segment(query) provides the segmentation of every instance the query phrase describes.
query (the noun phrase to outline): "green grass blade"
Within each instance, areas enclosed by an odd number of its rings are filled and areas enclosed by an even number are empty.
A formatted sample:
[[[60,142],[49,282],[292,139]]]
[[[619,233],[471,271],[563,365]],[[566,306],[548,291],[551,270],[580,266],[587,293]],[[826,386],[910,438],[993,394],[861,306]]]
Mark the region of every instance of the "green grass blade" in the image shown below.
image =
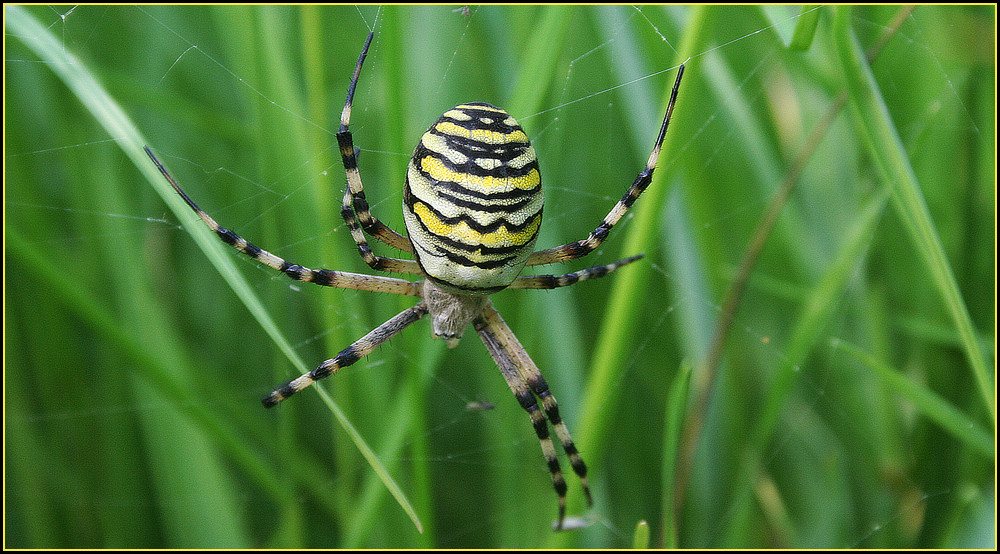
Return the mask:
[[[95,118],[118,143],[186,227],[206,256],[277,346],[302,374],[309,370],[284,336],[244,277],[237,271],[231,255],[208,228],[201,224],[182,200],[164,180],[142,149],[147,142],[131,120],[87,69],[86,64],[69,53],[48,30],[44,28],[19,6],[5,6],[6,24],[42,59],[47,61],[52,69],[77,96]],[[364,440],[351,426],[344,426],[356,446],[420,530],[421,526],[411,505]],[[333,408],[333,402],[324,393],[324,399],[343,426],[347,423],[340,411]]]
[[[806,296],[806,301],[791,332],[782,363],[777,367],[759,418],[756,422],[742,461],[734,490],[733,517],[727,524],[724,546],[738,545],[749,530],[753,495],[761,469],[764,450],[776,427],[793,386],[801,374],[800,367],[816,344],[821,332],[826,328],[853,271],[858,265],[875,235],[875,230],[886,204],[889,188],[883,188],[859,215],[852,228],[847,231],[839,251],[821,278]]]
[[[851,7],[841,7],[837,9],[834,28],[836,48],[845,72],[845,79],[851,103],[856,113],[856,125],[866,139],[864,143],[880,172],[881,178],[892,186],[894,206],[924,262],[932,282],[942,296],[947,311],[961,338],[962,344],[982,398],[995,429],[996,417],[995,390],[989,366],[979,345],[974,327],[914,172],[863,51],[856,41],[850,27]]]
[[[632,549],[640,549],[644,550],[649,548],[650,534],[649,524],[643,520],[638,522],[635,528],[632,545]]]
[[[665,410],[666,415],[663,461],[661,479],[663,491],[663,506],[662,510],[663,522],[664,548],[678,548],[677,516],[675,503],[677,496],[676,483],[676,473],[682,445],[682,431],[684,427],[684,418],[689,408],[687,400],[690,396],[690,382],[692,371],[692,364],[687,360],[683,360],[679,370],[672,380]]]
[[[614,381],[621,376],[635,333],[642,307],[632,298],[633,291],[645,289],[648,282],[648,269],[635,264],[622,268],[612,277],[614,288],[605,309],[604,323],[591,361],[591,375],[584,398],[581,427],[586,433],[581,439],[581,451],[603,455],[604,444],[614,418],[611,414],[613,406],[607,402],[606,392]],[[667,194],[666,177],[668,172],[662,169],[654,173],[652,181],[642,198],[633,208],[634,217],[627,231],[622,252],[628,253],[647,252],[655,247],[660,208]],[[699,33],[709,8],[699,7],[693,9],[678,50],[677,63],[683,62],[686,53],[695,51],[703,38]],[[671,149],[682,126],[675,121],[667,132],[661,152],[661,160],[669,159]],[[674,115],[678,121],[684,119],[684,86],[683,82]],[[660,113],[664,110],[670,93],[669,88],[665,93]],[[693,78],[689,72],[687,79]]]
[[[524,114],[533,114],[539,111],[548,88],[547,86],[539,86],[551,83],[560,49],[564,43],[569,21],[567,15],[572,8],[567,6],[550,6],[545,8],[539,20],[536,32],[531,35],[531,41],[523,50],[523,59],[519,64],[522,69],[519,73],[519,78],[513,88],[513,95],[510,99],[508,108],[511,113]]]
[[[822,12],[816,5],[807,5],[802,7],[802,16],[798,19],[792,39],[789,45],[789,49],[793,50],[804,51],[808,50],[815,36],[820,16]]]
[[[359,450],[375,471],[379,478],[392,495],[398,502],[419,532],[423,533],[423,527],[415,510],[406,497],[404,493],[371,449],[367,445],[350,421],[325,390],[320,389],[320,396],[337,418],[341,425],[355,443],[360,445]]]
[[[58,291],[66,310],[73,313],[115,344],[134,361],[134,366],[146,379],[146,391],[155,391],[158,397],[170,400],[177,409],[157,412],[158,416],[171,420],[174,435],[193,444],[181,444],[162,434],[159,441],[151,441],[149,446],[154,450],[163,445],[174,444],[174,451],[163,456],[154,456],[153,460],[200,460],[204,463],[217,464],[206,450],[206,441],[211,440],[275,499],[287,505],[294,505],[294,500],[274,477],[274,469],[256,453],[248,450],[233,431],[225,427],[220,416],[191,401],[193,392],[175,376],[172,368],[163,366],[160,359],[152,354],[148,344],[138,342],[124,332],[119,321],[121,314],[112,314],[77,289],[69,278],[34,248],[16,230],[9,230],[5,236],[12,255],[34,269],[36,274],[50,290]],[[182,497],[164,500],[164,510],[174,514],[175,540],[193,547],[200,545],[230,545],[234,547],[250,545],[230,517],[220,518],[220,512],[227,510],[216,505],[222,495],[221,491],[200,503],[185,501],[185,497],[200,496],[208,491],[181,491]],[[187,482],[175,482],[175,487],[163,487],[166,495],[176,495],[186,483],[196,487],[200,483],[218,484],[223,481],[221,469],[214,468],[217,475],[211,477],[211,469],[196,466],[186,468],[186,472],[160,470],[161,480],[169,482],[177,476],[186,476]],[[183,526],[183,514],[219,524],[217,529],[200,533],[201,542],[187,542],[191,525]],[[203,478],[193,478],[193,472],[210,475]],[[197,513],[196,509],[210,509],[210,512]],[[212,501],[212,506],[202,505]]]
[[[993,440],[987,432],[980,428],[978,424],[937,394],[896,371],[883,361],[854,345],[834,338],[831,342],[834,348],[842,350],[874,371],[888,389],[912,402],[922,414],[986,457],[992,459],[994,451]]]
[[[5,6],[5,542],[10,548],[173,548],[177,547],[454,549],[631,548],[914,549],[993,546],[994,469],[985,449],[993,424],[967,359],[968,347],[913,236],[926,232],[880,169],[866,122],[838,108],[848,102],[832,7],[686,6],[364,5],[81,5]],[[138,147],[149,143],[203,207],[224,226],[293,263],[370,274],[338,212],[345,183],[335,136],[346,90],[362,44],[370,30],[374,38],[357,91],[351,125],[372,214],[402,232],[403,183],[415,142],[442,112],[461,102],[484,101],[505,108],[523,125],[538,156],[546,198],[539,250],[585,238],[619,198],[647,157],[678,59],[688,67],[655,181],[597,251],[571,262],[528,268],[524,274],[563,274],[644,252],[647,257],[606,277],[548,291],[510,290],[490,297],[544,375],[587,468],[594,506],[589,509],[563,450],[555,443],[567,487],[568,531],[552,533],[557,499],[532,423],[471,329],[456,350],[432,339],[424,320],[323,385],[336,406],[309,391],[278,410],[263,410],[258,399],[297,370],[201,253],[235,264],[284,339],[311,368],[414,302],[411,297],[318,287],[289,280],[218,243],[162,183]],[[869,54],[883,110],[888,111],[990,367],[995,353],[995,5],[857,6],[850,9],[850,31]],[[36,55],[24,13],[49,30],[52,53]],[[777,198],[783,201],[765,242],[754,232]],[[883,210],[868,239],[854,236],[875,203]],[[100,83],[68,86],[55,71],[88,73]],[[836,340],[864,349],[860,360]],[[373,242],[378,254],[407,257]],[[118,104],[102,106],[98,86]],[[732,282],[742,294],[731,309]]]

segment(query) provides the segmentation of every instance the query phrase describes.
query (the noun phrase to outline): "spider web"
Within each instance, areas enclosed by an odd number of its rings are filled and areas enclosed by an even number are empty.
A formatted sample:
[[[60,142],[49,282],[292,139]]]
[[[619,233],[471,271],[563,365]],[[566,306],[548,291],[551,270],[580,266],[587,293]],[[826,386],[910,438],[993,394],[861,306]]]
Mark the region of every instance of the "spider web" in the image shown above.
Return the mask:
[[[727,286],[739,271],[740,257],[791,166],[773,164],[802,150],[806,134],[835,96],[783,66],[788,54],[775,45],[788,40],[802,14],[796,7],[764,9],[759,21],[687,54],[688,75],[677,104],[688,123],[677,123],[658,165],[666,192],[655,228],[661,234],[643,262],[656,301],[643,307],[640,328],[605,396],[630,399],[616,407],[615,427],[626,439],[608,439],[621,456],[647,456],[663,443],[665,374],[673,375],[684,358],[696,365],[708,357]],[[47,21],[67,49],[109,59],[83,59],[100,68],[115,68],[114,55],[139,54],[132,41],[164,41],[140,73],[103,75],[112,85],[149,91],[148,105],[137,104],[157,149],[191,195],[219,222],[278,255],[305,265],[365,272],[336,213],[298,212],[324,186],[336,203],[343,183],[335,143],[336,121],[314,114],[297,98],[272,94],[267,72],[225,56],[225,41],[251,28],[214,30],[205,18],[183,16],[183,7],[52,7]],[[808,259],[825,268],[855,214],[816,217],[836,195],[867,197],[876,181],[856,182],[860,171],[808,167],[783,216],[806,226],[778,225],[773,242],[797,242],[807,253],[784,274],[756,272],[731,326],[723,358],[713,378],[697,372],[690,397],[702,426],[685,428],[708,434],[727,418],[759,416],[773,373],[755,374],[791,363],[797,378],[770,440],[753,456],[761,468],[754,500],[769,528],[756,546],[872,547],[915,540],[928,513],[962,501],[964,491],[912,481],[905,471],[861,484],[885,486],[863,513],[844,515],[848,529],[837,544],[821,544],[798,527],[820,499],[812,496],[789,506],[776,491],[792,489],[804,456],[835,460],[842,452],[815,452],[817,432],[848,442],[868,422],[835,401],[849,386],[830,359],[844,356],[833,347],[817,346],[804,362],[786,345],[794,331],[780,313],[795,310],[818,275],[801,267]],[[438,496],[458,496],[481,475],[518,474],[524,492],[437,534],[437,545],[535,547],[531,539],[508,535],[484,544],[481,534],[502,525],[520,504],[541,505],[538,514],[551,514],[555,501],[534,433],[472,333],[454,352],[427,345],[426,326],[419,323],[325,385],[342,390],[359,429],[398,471],[412,479],[432,479]],[[542,164],[548,200],[540,249],[584,237],[621,195],[645,159],[659,121],[662,99],[674,76],[689,8],[620,8],[594,8],[595,33],[568,40],[570,55],[554,63],[552,89],[531,113],[515,114],[532,138]],[[173,216],[146,192],[116,204],[86,205],[64,190],[31,189],[8,174],[4,209],[13,229],[47,229],[27,240],[66,268],[85,261],[104,246],[144,236],[147,248],[170,250],[171,264],[206,265],[205,270],[156,285],[185,300],[178,312],[228,311],[232,327],[218,329],[207,314],[203,324],[178,325],[174,336],[188,346],[261,335],[193,247]],[[421,50],[396,59],[382,8],[340,8],[351,25],[377,33],[359,88],[352,121],[369,201],[375,215],[401,231],[399,179],[413,144],[396,140],[392,128],[410,141],[447,106],[469,99],[448,97],[483,60],[476,58],[483,29],[499,32],[501,7],[416,9],[420,23],[445,27],[456,40],[435,58],[447,62],[415,72],[433,102],[406,101],[406,114],[385,110],[403,95],[390,89],[387,67],[420,60]],[[583,418],[584,375],[600,333],[614,277],[563,289],[498,295],[495,301],[548,379],[572,432]],[[238,257],[256,292],[267,298],[297,351],[308,361],[330,357],[330,342],[345,345],[413,301],[352,291],[315,291]],[[938,76],[913,126],[900,131],[918,136],[945,109],[958,116],[947,123],[975,138],[987,134],[973,114],[977,108],[960,90],[965,77],[919,11],[908,16],[892,40],[911,51],[909,61]],[[104,398],[97,384],[67,384],[103,400],[82,408],[79,402],[8,403],[7,426],[84,428],[136,414],[147,423],[172,413],[177,400],[140,384],[132,396]],[[222,355],[197,360],[208,389],[227,393],[186,399],[239,418],[271,379],[268,367],[288,367],[263,340],[226,360]],[[333,456],[336,468],[314,478],[321,493],[377,496],[359,485],[369,468],[344,469],[357,456],[327,430],[319,438],[302,428],[312,418],[331,419],[307,397],[282,413],[299,428],[274,424],[271,415],[251,415],[254,426],[285,434],[274,442],[311,441],[312,460]],[[656,518],[647,481],[661,487],[659,471],[633,479],[590,461],[599,499],[626,487],[637,499],[583,518],[593,544],[620,547],[631,543],[637,518]],[[8,138],[5,160],[35,167],[61,163],[60,152],[114,151],[111,139],[92,126],[41,140]],[[735,484],[732,470],[713,484],[712,470],[732,466],[731,452],[716,463],[708,450],[745,441],[704,435],[690,442],[693,457],[706,465],[686,468],[689,502],[711,502],[699,496]],[[681,545],[724,545],[744,510],[734,497],[712,508],[719,524],[685,534],[685,516],[679,516]],[[747,193],[742,201],[722,200],[710,210],[689,195],[692,186],[738,170],[743,174]],[[558,273],[616,260],[636,221],[633,209],[602,248],[584,260],[539,271]],[[202,105],[217,85],[260,107],[261,120],[236,121],[215,104]],[[813,342],[822,346],[857,337],[851,310],[837,309]],[[221,485],[251,513],[259,514],[261,494],[241,479]],[[206,148],[171,129],[212,128],[237,144]],[[304,133],[272,147],[254,144],[274,120]],[[420,411],[399,438],[382,429],[399,405]],[[874,10],[854,17],[854,25],[876,37],[889,26]],[[757,390],[761,405],[735,410],[730,404],[739,388]],[[169,272],[165,261],[147,252],[126,252],[126,260]],[[597,160],[568,146],[582,140],[598,141],[609,157]],[[344,79],[330,75],[329,113],[338,113]],[[44,357],[22,358],[23,370],[46,383]],[[91,232],[43,223],[59,218],[94,221]],[[498,52],[492,71],[515,74],[517,60]],[[289,13],[265,10],[258,24],[288,25]],[[773,131],[786,149],[776,154],[754,140]],[[29,71],[44,74],[44,65],[8,53],[7,66],[38,65]],[[718,241],[714,259],[690,257],[706,241]],[[356,51],[336,49],[337,67],[353,67]],[[659,52],[632,63],[634,51],[658,40]],[[834,80],[819,64],[806,65],[816,83]],[[576,136],[583,120],[605,130],[603,135]],[[82,291],[102,290],[97,276],[79,276]],[[830,172],[837,191],[808,187]],[[764,250],[762,265],[773,268],[782,249]],[[497,97],[522,101],[515,90],[493,90]],[[151,509],[154,497],[135,496],[138,508]],[[836,56],[816,44],[806,57]],[[30,498],[7,494],[10,504],[30,504]],[[158,498],[156,506],[182,504],[180,498]],[[410,474],[412,465],[430,468],[431,476]],[[397,544],[390,538],[375,536],[368,545]],[[783,236],[794,229],[809,229],[808,237]],[[81,493],[74,501],[107,507]],[[45,348],[24,338],[25,353]],[[760,128],[765,116],[776,120],[773,130]],[[263,440],[260,430],[248,431],[253,445]],[[400,391],[427,390],[420,400]],[[299,492],[296,498],[315,503],[314,494]],[[570,498],[580,493],[570,475]],[[905,88],[888,75],[887,87]]]

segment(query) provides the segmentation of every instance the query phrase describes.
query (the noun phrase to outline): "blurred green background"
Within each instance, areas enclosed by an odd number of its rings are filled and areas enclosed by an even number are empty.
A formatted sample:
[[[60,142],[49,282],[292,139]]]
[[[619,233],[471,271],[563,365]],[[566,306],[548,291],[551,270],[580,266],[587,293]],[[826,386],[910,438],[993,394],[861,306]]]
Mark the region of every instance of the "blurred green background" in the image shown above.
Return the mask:
[[[708,547],[927,548],[995,546],[995,6],[817,8],[777,7],[331,7],[5,6],[5,546],[22,548],[217,547]],[[258,399],[298,371],[240,298],[256,296],[296,355],[312,368],[414,300],[293,282],[233,251],[198,246],[195,216],[163,201],[138,150],[147,140],[190,195],[222,224],[293,263],[367,273],[337,212],[344,181],[334,138],[348,80],[369,28],[376,34],[358,89],[352,123],[368,197],[377,216],[399,230],[402,173],[417,138],[447,107],[478,99],[505,107],[525,128],[538,151],[547,199],[540,249],[586,237],[625,190],[647,158],[680,60],[688,67],[655,182],[600,250],[583,260],[535,270],[559,274],[645,251],[645,259],[609,277],[553,291],[504,291],[493,300],[546,376],[590,469],[596,505],[587,512],[575,476],[568,476],[570,513],[583,528],[553,535],[556,499],[532,428],[474,333],[451,352],[419,322],[368,357],[322,384],[398,487],[424,530],[420,533],[324,401],[312,389],[274,410],[263,410]],[[804,166],[753,264],[743,261],[758,229],[805,150]],[[102,87],[125,113],[111,116],[81,100]],[[240,297],[206,258],[206,252],[238,268]],[[868,78],[858,52],[884,42]],[[129,117],[141,133],[105,129]],[[64,82],[62,69],[97,78]],[[736,283],[746,285],[735,304],[725,301]]]

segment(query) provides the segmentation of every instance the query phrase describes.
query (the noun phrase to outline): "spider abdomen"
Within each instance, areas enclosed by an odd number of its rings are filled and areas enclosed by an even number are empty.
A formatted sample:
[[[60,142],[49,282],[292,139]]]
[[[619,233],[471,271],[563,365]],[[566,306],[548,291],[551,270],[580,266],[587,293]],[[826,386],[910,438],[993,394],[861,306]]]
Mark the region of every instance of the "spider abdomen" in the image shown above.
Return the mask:
[[[538,162],[533,148],[520,125],[505,111],[485,103],[461,104],[444,113],[421,138],[408,167],[404,192],[404,220],[417,260],[427,277],[443,288],[464,294],[483,295],[505,288],[519,275],[533,249],[541,223],[543,198]]]

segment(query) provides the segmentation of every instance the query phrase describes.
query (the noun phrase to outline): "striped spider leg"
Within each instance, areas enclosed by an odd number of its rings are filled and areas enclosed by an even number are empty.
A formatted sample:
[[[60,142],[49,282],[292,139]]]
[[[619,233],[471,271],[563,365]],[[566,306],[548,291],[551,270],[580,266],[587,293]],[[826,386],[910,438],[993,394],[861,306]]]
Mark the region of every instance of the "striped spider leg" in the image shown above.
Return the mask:
[[[337,137],[347,180],[341,213],[362,259],[373,269],[420,275],[424,280],[413,282],[396,278],[301,267],[261,249],[219,225],[185,194],[147,146],[146,152],[181,197],[225,243],[294,279],[326,286],[402,294],[421,298],[415,306],[404,310],[311,371],[278,387],[262,400],[268,408],[343,367],[351,365],[425,315],[430,317],[433,334],[454,347],[470,324],[474,327],[522,408],[528,413],[548,466],[559,501],[557,531],[564,526],[567,488],[549,430],[550,424],[581,483],[588,506],[592,504],[586,466],[557,410],[558,406],[538,368],[487,297],[505,288],[546,289],[568,286],[584,280],[598,278],[641,258],[641,254],[603,265],[560,275],[519,276],[525,265],[539,265],[580,258],[597,248],[651,181],[674,106],[684,66],[680,66],[660,131],[647,163],[630,188],[587,239],[537,252],[533,250],[541,224],[543,198],[537,157],[522,127],[504,110],[482,102],[463,103],[445,112],[420,139],[407,168],[403,194],[403,213],[407,236],[397,233],[371,214],[358,167],[356,151],[349,127],[354,94],[373,35],[369,33],[350,82]],[[376,256],[365,237],[366,233],[384,244],[413,255],[414,261]]]
[[[230,230],[223,228],[197,205],[183,190],[148,147],[143,147],[146,153],[166,179],[188,205],[222,241],[258,261],[285,274],[292,279],[331,287],[389,293],[420,297],[422,293],[420,282],[415,283],[403,279],[322,269],[310,269],[296,264],[292,264],[277,256],[256,246]],[[313,370],[277,388],[261,401],[267,407],[272,407],[289,396],[307,387],[317,380],[328,376],[343,367],[351,365],[427,313],[426,307],[422,302],[402,312],[384,323],[342,351],[337,356],[322,363]]]
[[[565,518],[567,486],[563,477],[557,455],[548,431],[548,422],[552,425],[573,468],[580,480],[588,507],[593,504],[586,475],[587,468],[575,445],[565,424],[559,416],[558,406],[538,368],[530,358],[522,345],[491,303],[487,303],[480,316],[474,320],[473,325],[487,349],[497,364],[508,385],[520,404],[528,413],[540,442],[559,499],[558,516],[555,530],[561,530]],[[536,398],[543,404],[540,410]]]
[[[649,156],[645,167],[638,175],[623,197],[612,209],[597,228],[585,239],[579,241],[532,253],[525,265],[531,266],[571,260],[585,256],[600,246],[609,234],[611,229],[616,225],[651,182],[652,176],[659,158],[660,152],[675,104],[685,66],[681,64],[678,69],[664,118],[653,149]]]
[[[344,195],[341,214],[348,226],[362,258],[373,270],[386,269],[393,271],[392,267],[386,265],[386,259],[374,255],[364,236],[365,232],[390,246],[407,253],[413,253],[411,241],[382,223],[370,213],[370,207],[366,199],[360,174],[357,163],[357,155],[349,127],[354,95],[361,70],[373,37],[373,33],[369,33],[359,58],[349,86],[345,103],[341,116],[341,123],[337,136],[348,185]],[[398,262],[404,262],[408,273],[421,273],[414,262],[406,260],[391,260],[399,267]]]

